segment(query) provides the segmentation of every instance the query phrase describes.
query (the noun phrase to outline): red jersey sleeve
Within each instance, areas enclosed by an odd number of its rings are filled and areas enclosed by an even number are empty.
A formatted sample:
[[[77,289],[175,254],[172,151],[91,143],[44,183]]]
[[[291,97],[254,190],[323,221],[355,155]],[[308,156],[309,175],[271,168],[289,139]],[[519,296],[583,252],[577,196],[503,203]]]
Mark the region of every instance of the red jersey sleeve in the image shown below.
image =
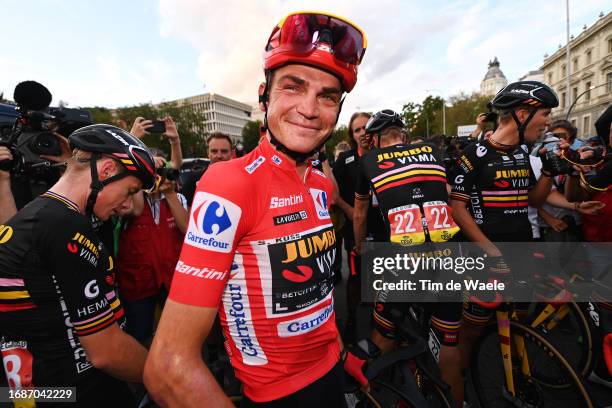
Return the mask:
[[[223,162],[210,166],[198,183],[192,204],[188,226],[180,256],[176,266],[170,291],[169,298],[180,303],[205,307],[217,307],[229,276],[237,244],[247,231],[248,207],[246,203],[249,196],[249,188],[243,168],[232,162]]]

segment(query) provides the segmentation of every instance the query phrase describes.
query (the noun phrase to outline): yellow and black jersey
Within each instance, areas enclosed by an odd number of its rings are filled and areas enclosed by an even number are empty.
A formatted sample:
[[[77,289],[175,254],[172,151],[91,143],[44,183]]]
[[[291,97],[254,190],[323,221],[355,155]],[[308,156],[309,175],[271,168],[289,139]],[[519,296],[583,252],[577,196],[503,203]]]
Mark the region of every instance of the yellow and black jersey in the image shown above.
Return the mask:
[[[530,241],[532,236],[531,228],[528,218],[528,192],[535,184],[535,178],[530,163],[527,147],[523,145],[509,150],[497,149],[486,140],[467,146],[457,161],[450,179],[452,184],[451,198],[469,203],[469,208],[476,223],[487,237],[494,240],[505,241],[504,237],[510,236],[519,241]]]
[[[93,231],[91,224],[74,203],[58,194],[47,192],[30,203],[4,225],[0,225],[0,348],[3,357],[6,377],[12,387],[76,387],[78,406],[93,406],[107,400],[111,404],[130,394],[125,384],[95,368],[88,359],[78,338],[96,333],[115,323],[123,326],[125,320],[123,310],[114,288],[115,276],[112,259]]]

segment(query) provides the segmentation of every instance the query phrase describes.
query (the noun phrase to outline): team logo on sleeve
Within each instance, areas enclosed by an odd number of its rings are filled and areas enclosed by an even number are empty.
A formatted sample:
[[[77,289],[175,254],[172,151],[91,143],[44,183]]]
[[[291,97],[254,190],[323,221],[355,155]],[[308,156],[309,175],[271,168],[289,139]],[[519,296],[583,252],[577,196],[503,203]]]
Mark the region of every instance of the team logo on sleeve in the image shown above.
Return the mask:
[[[185,239],[186,244],[200,248],[217,252],[230,253],[241,214],[241,209],[235,204],[228,200],[212,194],[204,192],[198,192],[194,198],[193,207],[188,229]]]
[[[310,192],[313,198],[318,219],[330,219],[328,208],[328,200],[327,193],[322,190],[311,188]]]
[[[482,157],[487,153],[487,149],[485,146],[479,145],[478,146],[476,150],[476,154],[478,157]]]

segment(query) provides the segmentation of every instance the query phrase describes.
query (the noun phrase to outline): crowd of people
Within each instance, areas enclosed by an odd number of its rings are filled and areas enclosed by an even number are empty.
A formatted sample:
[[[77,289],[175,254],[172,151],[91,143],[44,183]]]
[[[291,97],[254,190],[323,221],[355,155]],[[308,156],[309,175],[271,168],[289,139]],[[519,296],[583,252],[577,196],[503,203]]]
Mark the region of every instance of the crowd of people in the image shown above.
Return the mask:
[[[291,13],[274,28],[264,50],[265,81],[259,87],[260,108],[266,113],[258,147],[241,157],[232,159],[233,141],[227,134],[213,133],[206,140],[209,165],[177,176],[183,164],[179,133],[172,117],[163,118],[170,159],[160,150],[147,148],[140,140],[154,123],[138,117],[129,132],[111,125],[97,124],[84,127],[61,140],[62,154],[48,159],[67,164],[57,183],[25,205],[14,198],[10,172],[0,170],[0,344],[4,365],[4,383],[14,389],[75,386],[78,406],[136,406],[140,388],[127,383],[143,383],[151,399],[161,407],[234,406],[210,367],[222,355],[228,355],[242,391],[241,407],[345,407],[345,372],[363,387],[369,386],[362,369],[365,362],[351,351],[356,341],[357,309],[361,305],[362,253],[366,242],[385,242],[425,251],[428,243],[447,245],[451,253],[461,241],[476,242],[487,256],[489,277],[508,282],[521,254],[502,252],[499,242],[612,242],[612,166],[604,160],[588,162],[597,148],[604,159],[611,140],[610,107],[602,117],[604,133],[580,142],[575,126],[564,120],[551,121],[551,110],[559,105],[555,92],[543,83],[523,80],[504,87],[490,103],[500,116],[492,131],[484,132],[484,113],[478,116],[476,132],[467,140],[409,135],[400,115],[386,108],[375,113],[355,112],[348,122],[348,138],[334,146],[334,157],[327,158],[324,149],[338,120],[345,97],[357,84],[357,71],[367,46],[364,32],[345,18],[319,13]],[[428,343],[436,348],[441,374],[459,408],[465,401],[463,378],[473,346],[493,312],[460,296],[425,306],[431,315]],[[382,291],[372,306],[372,341],[385,353],[397,345],[392,312],[407,313],[408,303],[386,303]],[[337,328],[333,290],[342,277],[343,264],[349,267],[345,298],[348,314],[344,328]],[[561,154],[537,144],[547,132],[555,137],[572,164],[560,169]],[[612,388],[612,379],[602,359],[590,378]],[[612,303],[602,299],[600,325],[612,329]],[[12,159],[11,150],[0,146],[0,161]]]

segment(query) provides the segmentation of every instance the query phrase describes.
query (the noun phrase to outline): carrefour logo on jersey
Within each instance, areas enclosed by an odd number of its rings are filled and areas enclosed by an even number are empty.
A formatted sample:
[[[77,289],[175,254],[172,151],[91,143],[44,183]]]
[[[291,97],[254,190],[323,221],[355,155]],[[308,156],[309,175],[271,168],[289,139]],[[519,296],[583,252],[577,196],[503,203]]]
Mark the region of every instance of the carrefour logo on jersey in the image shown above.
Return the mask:
[[[322,190],[311,188],[310,192],[313,198],[318,219],[329,219],[330,217],[328,209],[328,200],[327,193]]]
[[[217,252],[230,253],[237,228],[241,215],[241,209],[237,205],[230,201],[221,197],[205,192],[198,192],[194,198],[189,226],[185,238],[185,243],[192,246]]]
[[[320,327],[329,320],[330,316],[332,316],[334,311],[333,302],[328,306],[313,313],[295,320],[281,323],[277,325],[278,337],[290,337],[308,333],[319,328]]]

